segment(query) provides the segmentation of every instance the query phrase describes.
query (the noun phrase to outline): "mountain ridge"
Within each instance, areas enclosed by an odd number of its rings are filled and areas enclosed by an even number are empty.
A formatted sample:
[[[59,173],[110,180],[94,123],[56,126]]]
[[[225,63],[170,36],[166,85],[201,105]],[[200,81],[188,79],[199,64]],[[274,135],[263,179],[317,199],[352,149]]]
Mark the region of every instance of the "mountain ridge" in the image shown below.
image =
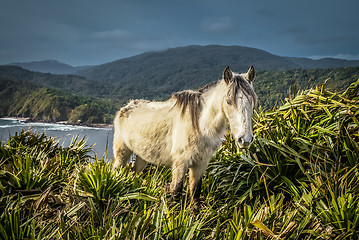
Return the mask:
[[[152,81],[131,85],[115,86],[98,82],[74,75],[57,75],[35,72],[12,66],[0,66],[0,117],[28,117],[35,120],[48,121],[55,121],[64,120],[74,123],[85,123],[102,122],[107,123],[111,122],[116,111],[126,102],[131,99],[142,98],[150,100],[164,100],[169,98],[172,93],[182,88],[195,89],[199,81],[191,81],[186,79],[183,85],[174,86],[169,84],[152,88]],[[269,109],[281,103],[283,99],[296,93],[299,89],[303,90],[321,83],[325,83],[328,89],[339,91],[347,87],[359,78],[359,67],[345,67],[347,68],[306,70],[302,69],[281,71],[270,70],[256,72],[256,78],[253,84],[259,100],[259,105],[264,109]],[[212,75],[204,80],[214,80]],[[198,73],[198,69],[192,73]]]
[[[260,49],[238,46],[230,46],[212,45],[204,46],[192,45],[190,46],[172,48],[165,50],[148,52],[128,58],[118,60],[89,68],[75,73],[76,74],[112,87],[112,93],[121,98],[128,98],[129,95],[135,98],[142,98],[155,99],[159,96],[168,96],[173,93],[180,90],[198,88],[208,83],[220,79],[224,68],[229,65],[232,71],[241,72],[246,72],[251,65],[255,66],[256,71],[275,70],[285,71],[292,69],[304,69],[331,68],[353,66],[359,66],[359,61],[352,61],[333,59],[313,60],[305,58],[283,57],[275,55]]]
[[[106,98],[115,99],[119,102],[125,102],[131,99],[136,99],[140,98],[152,100],[164,100],[175,92],[187,89],[197,89],[209,83],[220,79],[224,68],[229,65],[232,71],[239,72],[246,72],[251,64],[255,67],[257,75],[254,85],[265,106],[270,107],[274,105],[277,100],[284,97],[289,87],[296,83],[302,88],[314,78],[324,80],[328,78],[337,79],[334,72],[341,72],[342,79],[335,85],[342,88],[358,76],[359,67],[348,68],[352,65],[359,66],[359,61],[351,61],[327,58],[318,60],[313,60],[305,58],[281,57],[259,49],[237,46],[228,46],[214,45],[202,46],[192,45],[183,47],[171,48],[166,50],[147,52],[128,58],[122,59],[96,66],[68,75],[57,75],[28,71],[18,67],[0,66],[0,77],[28,81],[40,86],[63,90],[76,95],[87,96],[93,98]],[[333,69],[344,66],[349,69]],[[299,71],[291,71],[295,68]],[[314,69],[325,69],[320,71]]]
[[[105,86],[102,84],[95,81],[89,80],[83,77],[77,75],[69,74],[58,74],[44,73],[28,70],[18,66],[12,66],[0,65],[0,78],[4,78],[29,82],[38,86],[43,86],[55,89],[63,90],[71,93],[84,96],[88,95],[96,97],[100,97],[101,93],[106,92]],[[92,89],[98,89],[97,93]],[[90,88],[86,86],[92,86]]]
[[[21,67],[27,70],[39,72],[43,73],[60,74],[72,74],[78,71],[80,71],[93,66],[82,66],[74,67],[70,65],[56,60],[50,59],[47,60],[38,61],[24,62],[17,62],[6,64],[4,65],[9,66],[16,66]]]
[[[28,70],[45,73],[60,74],[72,74],[88,76],[93,75],[89,72],[100,69],[105,66],[123,63],[132,63],[139,62],[143,59],[148,60],[152,58],[157,61],[162,58],[165,59],[178,57],[180,55],[185,55],[190,57],[196,54],[202,55],[201,60],[204,60],[204,65],[211,66],[216,66],[216,61],[214,55],[221,55],[220,49],[223,55],[227,55],[232,61],[239,60],[239,63],[235,63],[233,68],[238,65],[255,65],[257,70],[284,70],[301,68],[305,69],[326,68],[336,68],[352,66],[359,66],[359,60],[349,60],[334,58],[325,58],[314,60],[309,58],[299,57],[289,57],[276,55],[261,49],[234,45],[230,46],[218,45],[190,45],[155,51],[149,51],[129,57],[116,60],[97,65],[81,66],[74,67],[66,63],[51,59],[39,61],[9,63],[4,65],[18,66]],[[223,65],[234,65],[223,63],[223,58],[216,60]],[[259,56],[265,56],[265,61],[256,59]],[[229,55],[229,51],[223,51],[229,49],[233,52]],[[95,76],[90,76],[96,81]],[[100,75],[100,82],[103,78]],[[250,60],[255,60],[252,64]],[[190,61],[195,64],[197,62]]]
[[[346,60],[331,58],[326,58],[317,60],[313,60],[308,58],[288,57],[279,56],[260,49],[240,46],[207,45],[207,46],[192,45],[188,46],[171,48],[165,50],[148,52],[131,57],[117,60],[92,67],[74,73],[96,81],[105,82],[118,81],[121,83],[132,82],[132,80],[128,80],[128,74],[137,72],[141,74],[148,72],[149,69],[168,69],[172,67],[173,71],[169,71],[165,74],[175,74],[180,69],[187,68],[199,69],[215,68],[217,72],[228,65],[237,71],[245,71],[249,66],[253,65],[258,70],[280,70],[299,69],[334,68],[354,66],[359,66],[359,60]]]

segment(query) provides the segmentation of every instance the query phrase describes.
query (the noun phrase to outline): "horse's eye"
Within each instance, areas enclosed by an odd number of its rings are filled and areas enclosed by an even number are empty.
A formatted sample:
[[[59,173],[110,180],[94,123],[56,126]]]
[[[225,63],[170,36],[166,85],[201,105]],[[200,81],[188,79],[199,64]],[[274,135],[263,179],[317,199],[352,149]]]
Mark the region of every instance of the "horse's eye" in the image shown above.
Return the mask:
[[[228,105],[232,105],[232,100],[231,99],[227,99],[227,103]]]

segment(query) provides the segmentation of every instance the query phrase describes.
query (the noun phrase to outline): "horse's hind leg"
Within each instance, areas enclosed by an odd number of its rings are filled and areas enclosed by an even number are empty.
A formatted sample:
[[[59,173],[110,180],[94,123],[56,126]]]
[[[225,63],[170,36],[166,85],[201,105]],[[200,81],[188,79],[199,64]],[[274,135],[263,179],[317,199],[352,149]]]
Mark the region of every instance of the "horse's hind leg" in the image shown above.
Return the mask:
[[[132,153],[132,152],[121,139],[117,138],[116,140],[114,137],[113,148],[113,152],[114,158],[112,163],[112,167],[115,169],[120,167],[121,166],[125,166]]]
[[[138,156],[136,154],[136,158],[135,162],[134,167],[136,173],[139,173],[146,167],[147,163],[147,162]]]
[[[185,175],[188,169],[187,165],[180,161],[178,162],[174,162],[172,166],[172,181],[170,185],[170,190],[172,194],[173,197],[177,200],[179,200],[180,197],[183,189],[183,183]]]

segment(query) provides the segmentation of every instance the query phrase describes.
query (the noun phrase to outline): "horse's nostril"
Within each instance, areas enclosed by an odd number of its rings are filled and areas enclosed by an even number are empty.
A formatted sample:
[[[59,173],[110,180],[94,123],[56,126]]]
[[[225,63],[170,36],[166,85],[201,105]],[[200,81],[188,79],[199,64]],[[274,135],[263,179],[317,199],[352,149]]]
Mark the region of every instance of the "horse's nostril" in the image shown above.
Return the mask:
[[[249,140],[249,141],[242,137],[238,138],[237,143],[240,148],[245,148],[249,147],[250,144],[254,141],[254,137],[252,136]]]

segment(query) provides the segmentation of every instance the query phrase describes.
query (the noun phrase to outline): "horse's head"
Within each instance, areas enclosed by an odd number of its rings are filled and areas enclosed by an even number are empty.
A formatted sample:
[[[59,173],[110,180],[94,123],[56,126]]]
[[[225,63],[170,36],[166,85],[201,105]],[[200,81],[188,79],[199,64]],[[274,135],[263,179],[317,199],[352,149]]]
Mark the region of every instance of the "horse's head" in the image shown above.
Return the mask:
[[[254,138],[252,130],[252,117],[253,111],[257,101],[257,97],[253,89],[252,83],[254,79],[255,73],[253,66],[251,66],[247,73],[240,74],[232,73],[228,66],[226,67],[223,73],[223,80],[228,88],[227,93],[224,98],[222,105],[224,113],[229,123],[231,133],[235,139],[236,143],[239,148],[247,148],[253,142]]]

